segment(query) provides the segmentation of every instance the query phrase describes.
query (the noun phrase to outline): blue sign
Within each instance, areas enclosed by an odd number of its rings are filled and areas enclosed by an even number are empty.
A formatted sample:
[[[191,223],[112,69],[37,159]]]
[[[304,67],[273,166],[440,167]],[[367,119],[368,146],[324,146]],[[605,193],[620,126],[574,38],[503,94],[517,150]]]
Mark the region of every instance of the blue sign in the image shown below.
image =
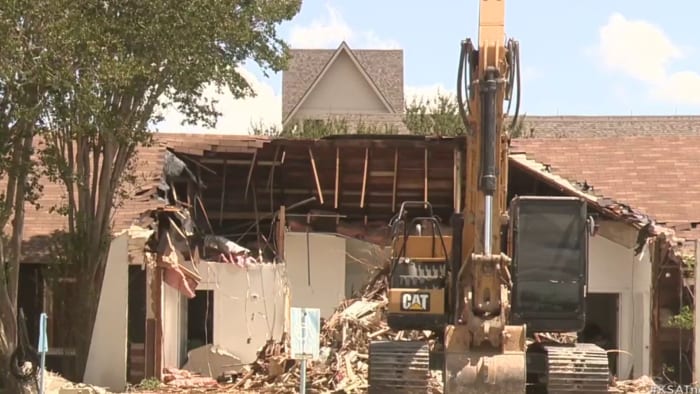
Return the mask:
[[[313,359],[318,359],[320,347],[320,309],[316,308],[304,308],[292,307],[291,310],[290,334],[291,338],[291,357],[294,359],[300,359],[304,360]]]
[[[47,326],[47,313],[41,313],[40,318],[39,327],[38,352],[40,353],[44,353],[48,352]]]

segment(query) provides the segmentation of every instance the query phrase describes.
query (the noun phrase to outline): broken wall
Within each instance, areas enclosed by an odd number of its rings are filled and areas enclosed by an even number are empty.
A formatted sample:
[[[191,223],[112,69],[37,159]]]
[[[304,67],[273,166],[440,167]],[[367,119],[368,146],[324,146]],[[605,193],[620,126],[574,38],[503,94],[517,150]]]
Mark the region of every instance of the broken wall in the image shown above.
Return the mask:
[[[298,307],[319,308],[323,318],[330,318],[338,304],[345,298],[346,290],[346,239],[337,235],[306,232],[286,232],[285,237],[285,260],[289,279],[290,291],[290,303],[292,307]]]
[[[634,378],[649,373],[650,365],[649,361],[650,325],[650,316],[651,266],[648,250],[642,256],[634,256],[634,245],[623,245],[622,239],[627,237],[620,237],[624,232],[635,233],[634,228],[627,226],[621,227],[615,226],[616,242],[600,234],[591,238],[589,248],[588,293],[613,293],[619,296],[616,340],[619,348],[627,353],[618,355],[618,372],[623,380],[631,371]],[[600,226],[607,226],[605,222]]]
[[[361,240],[348,238],[346,239],[345,298],[351,298],[356,297],[371,278],[374,269],[382,267],[388,260],[390,256],[390,248],[382,246]]]
[[[287,285],[286,270],[284,264],[261,264],[252,266],[246,269],[229,264],[210,262],[202,262],[199,268],[202,279],[196,290],[212,290],[214,294],[213,345],[226,350],[245,364],[255,361],[257,352],[269,338],[279,339],[284,332]]]
[[[107,388],[113,391],[122,391],[126,388],[127,344],[128,300],[128,248],[129,234],[122,234],[112,240],[106,263],[103,284],[93,331],[84,378],[84,382],[93,385]]]
[[[163,339],[164,343],[163,352],[163,366],[170,367],[180,368],[186,360],[187,318],[187,299],[179,290],[165,283],[162,287],[162,304],[163,328]]]

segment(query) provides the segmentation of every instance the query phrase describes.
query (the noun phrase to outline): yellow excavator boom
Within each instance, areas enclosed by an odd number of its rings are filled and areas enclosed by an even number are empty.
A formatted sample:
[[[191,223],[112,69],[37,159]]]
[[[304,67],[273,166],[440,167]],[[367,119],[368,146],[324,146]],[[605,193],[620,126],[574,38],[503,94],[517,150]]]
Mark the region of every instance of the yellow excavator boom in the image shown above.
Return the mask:
[[[453,324],[447,326],[445,335],[446,393],[524,393],[526,388],[525,325],[508,326],[510,290],[509,259],[502,249],[501,229],[507,206],[508,136],[504,127],[504,102],[510,101],[517,78],[518,45],[516,41],[505,39],[505,0],[480,0],[479,14],[478,47],[469,40],[462,42],[458,80],[458,96],[461,113],[467,127],[467,160],[463,239],[464,260],[450,295],[462,313],[457,313]]]
[[[428,392],[431,370],[442,369],[445,393],[489,394],[538,392],[607,393],[608,365],[606,351],[592,344],[543,340],[535,334],[542,332],[557,334],[579,331],[585,322],[585,298],[588,261],[586,203],[579,198],[563,197],[519,196],[507,202],[509,129],[518,121],[520,95],[519,42],[505,37],[505,0],[480,0],[477,46],[469,38],[461,43],[457,83],[458,108],[466,129],[466,169],[464,210],[451,214],[451,232],[443,235],[440,223],[445,217],[435,214],[429,201],[405,201],[391,222],[392,252],[389,268],[387,322],[391,329],[431,331],[430,340],[375,340],[369,346],[369,394]],[[515,110],[509,124],[505,123],[514,102]],[[527,344],[525,335],[539,338]]]

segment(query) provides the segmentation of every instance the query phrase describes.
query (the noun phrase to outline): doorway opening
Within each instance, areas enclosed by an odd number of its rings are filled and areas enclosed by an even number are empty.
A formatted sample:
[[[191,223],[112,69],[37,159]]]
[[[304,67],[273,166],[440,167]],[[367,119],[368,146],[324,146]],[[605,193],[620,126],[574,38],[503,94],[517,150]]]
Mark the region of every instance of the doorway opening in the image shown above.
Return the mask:
[[[619,294],[615,293],[588,293],[586,300],[586,322],[585,327],[580,336],[580,341],[595,344],[606,350],[618,349],[618,324]],[[611,373],[616,376],[618,375],[618,353],[610,352],[608,357]]]
[[[188,300],[188,309],[187,314],[188,318],[187,329],[187,351],[206,345],[213,344],[213,336],[214,292],[213,290],[196,290],[194,298]]]

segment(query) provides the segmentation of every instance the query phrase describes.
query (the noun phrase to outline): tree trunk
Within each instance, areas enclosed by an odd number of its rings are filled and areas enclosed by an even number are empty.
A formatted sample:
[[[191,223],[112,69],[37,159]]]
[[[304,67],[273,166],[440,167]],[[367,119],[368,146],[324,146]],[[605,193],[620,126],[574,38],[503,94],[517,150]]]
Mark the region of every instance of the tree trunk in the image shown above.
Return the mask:
[[[18,392],[19,388],[16,381],[9,372],[10,357],[16,346],[16,321],[14,312],[12,307],[12,303],[8,295],[7,286],[3,285],[0,289],[0,361],[2,364],[0,371],[3,371],[0,377],[6,390],[11,393]],[[3,277],[3,283],[6,283]]]
[[[0,275],[0,360],[2,364],[0,371],[6,371],[0,377],[9,392],[25,393],[27,388],[17,382],[9,372],[10,357],[17,345],[17,306],[18,288],[23,236],[24,209],[26,189],[26,179],[29,173],[31,150],[33,138],[31,125],[28,130],[23,130],[25,137],[17,137],[13,145],[12,155],[13,159],[12,167],[8,173],[7,193],[5,197],[5,209],[12,207],[13,214],[11,240],[8,254],[2,248],[0,255],[0,266],[3,271]],[[0,223],[0,229],[5,228],[5,223]],[[0,243],[4,242],[0,238]]]

